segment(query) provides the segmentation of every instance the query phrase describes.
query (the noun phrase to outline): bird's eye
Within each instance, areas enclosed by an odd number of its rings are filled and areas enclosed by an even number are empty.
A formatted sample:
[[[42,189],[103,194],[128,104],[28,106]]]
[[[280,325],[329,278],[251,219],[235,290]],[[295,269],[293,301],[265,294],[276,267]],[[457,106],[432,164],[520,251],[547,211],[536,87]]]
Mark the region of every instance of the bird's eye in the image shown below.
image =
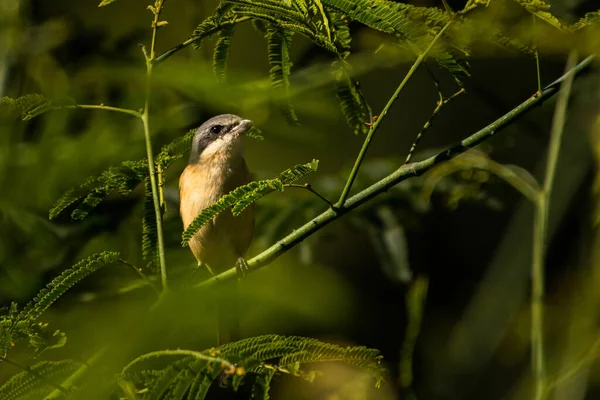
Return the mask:
[[[213,125],[215,126],[211,126],[210,131],[213,134],[218,134],[222,131],[223,127],[223,125]]]

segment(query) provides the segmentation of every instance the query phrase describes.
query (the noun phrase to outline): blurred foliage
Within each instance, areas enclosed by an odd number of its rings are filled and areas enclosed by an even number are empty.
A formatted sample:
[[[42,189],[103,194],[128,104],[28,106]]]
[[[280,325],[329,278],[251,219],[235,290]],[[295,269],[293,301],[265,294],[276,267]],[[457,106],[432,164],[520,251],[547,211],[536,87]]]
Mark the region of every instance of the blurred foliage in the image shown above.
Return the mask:
[[[560,55],[575,47],[584,55],[600,49],[600,11],[591,12],[571,24],[552,14],[545,0],[470,0],[458,8],[424,7],[384,0],[224,0],[208,13],[204,4],[193,4],[203,12],[187,40],[156,57],[150,102],[153,141],[163,146],[155,158],[159,186],[163,189],[164,234],[173,293],[155,300],[158,291],[156,222],[141,122],[122,113],[80,109],[82,104],[105,109],[105,103],[134,115],[145,101],[145,72],[135,41],[149,42],[147,14],[143,14],[145,31],[121,38],[110,44],[90,36],[68,55],[61,53],[83,27],[71,26],[57,17],[34,26],[20,9],[40,6],[17,0],[0,4],[0,38],[6,45],[0,51],[0,178],[3,194],[0,204],[0,300],[5,306],[0,316],[0,353],[2,399],[105,398],[221,398],[233,389],[250,398],[267,399],[271,395],[289,398],[313,390],[306,398],[391,398],[395,380],[384,368],[380,352],[327,333],[322,339],[280,335],[314,330],[332,332],[356,322],[350,311],[364,301],[349,285],[347,271],[337,272],[319,262],[319,246],[326,246],[328,231],[322,230],[287,253],[270,268],[249,275],[240,291],[244,301],[243,328],[252,337],[213,349],[214,301],[226,301],[234,288],[224,285],[200,292],[192,287],[207,276],[192,275],[193,256],[180,246],[181,231],[176,192],[172,187],[195,130],[180,135],[217,110],[240,113],[268,127],[265,145],[295,136],[285,147],[292,148],[303,141],[319,147],[310,123],[346,120],[354,134],[366,133],[376,117],[357,77],[385,67],[397,68],[423,52],[444,27],[448,29],[428,54],[459,88],[469,83],[469,57],[507,55]],[[428,280],[414,265],[409,234],[426,228],[427,218],[471,202],[498,211],[504,202],[490,157],[472,152],[436,168],[426,175],[403,181],[340,220],[342,229],[362,233],[374,256],[367,261],[380,268],[387,281],[406,291],[406,337],[393,339],[401,359],[400,388],[414,386],[413,354],[425,310]],[[253,250],[272,245],[297,227],[326,210],[343,189],[349,170],[334,156],[321,162],[336,172],[319,172],[310,184],[290,185],[318,169],[315,162],[290,168],[273,179],[273,165],[293,165],[293,161],[262,146],[261,157],[277,159],[270,167],[255,173],[257,181],[227,196],[200,216],[184,238],[227,207],[235,214],[258,199],[259,211]],[[245,21],[265,40],[267,70],[262,75],[246,66],[255,61],[250,49],[241,63],[231,51],[237,40],[243,40]],[[401,156],[367,159],[354,184],[354,191],[363,190],[403,165]],[[159,0],[147,8],[158,17],[155,26],[159,37],[186,16],[183,9],[169,15],[170,23],[156,15],[165,1]],[[567,368],[556,368],[559,382],[593,361],[586,348],[584,356],[569,361]],[[176,58],[175,54],[191,44],[203,52],[212,37],[217,37],[211,57]],[[503,165],[502,173],[531,184],[533,177],[523,168]],[[316,52],[319,56],[304,62],[295,59],[295,46]],[[126,1],[107,0],[95,14],[126,6]],[[314,381],[311,389],[286,381],[288,376]],[[107,18],[101,22],[116,32],[120,20]],[[288,187],[284,196],[264,195]],[[128,268],[99,270],[110,263]],[[435,153],[433,149],[417,153],[418,159]],[[271,108],[279,110],[285,122],[280,123]],[[595,300],[594,286],[584,292]],[[373,393],[375,383],[385,388]],[[79,281],[94,272],[94,279]]]

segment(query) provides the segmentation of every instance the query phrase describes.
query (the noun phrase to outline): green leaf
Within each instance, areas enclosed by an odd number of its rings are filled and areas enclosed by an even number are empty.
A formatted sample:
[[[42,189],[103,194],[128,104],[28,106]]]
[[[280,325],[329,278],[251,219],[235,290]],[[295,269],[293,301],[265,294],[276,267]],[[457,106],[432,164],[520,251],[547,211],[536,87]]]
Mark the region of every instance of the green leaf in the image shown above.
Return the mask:
[[[281,97],[285,98],[285,105],[281,109],[289,123],[298,124],[298,118],[294,110],[290,100],[290,84],[289,77],[292,65],[289,55],[289,49],[291,42],[293,32],[286,31],[276,28],[271,25],[267,30],[266,36],[268,45],[268,57],[271,67],[269,75],[273,89],[277,92],[281,92]]]
[[[154,264],[157,259],[158,253],[158,239],[154,206],[154,201],[152,193],[151,183],[149,178],[145,178],[145,186],[142,223],[142,253],[145,260],[150,260],[150,262]]]
[[[19,114],[24,121],[29,120],[48,111],[70,105],[74,105],[73,100],[68,98],[54,99],[50,99],[40,94],[28,94],[15,99],[8,97],[0,97],[0,116],[4,115]]]
[[[147,166],[147,161],[144,159],[137,161],[123,161],[119,167],[112,167],[100,174],[99,176],[90,178],[84,183],[77,188],[72,189],[67,192],[60,198],[57,201],[50,211],[49,215],[50,219],[55,218],[66,209],[81,199],[85,199],[72,211],[72,219],[83,219],[106,197],[115,190],[122,195],[127,195],[148,175]]]
[[[588,13],[576,23],[569,28],[573,31],[575,31],[592,26],[596,27],[600,26],[600,10],[598,11]]]
[[[353,81],[348,72],[349,64],[343,61],[333,63],[337,67],[333,72],[336,79],[336,95],[340,103],[342,112],[348,123],[353,129],[354,134],[364,134],[368,132],[369,128],[371,109],[364,99],[357,82]]]
[[[308,174],[317,170],[318,166],[318,160],[314,160],[310,163],[297,165],[280,173],[276,178],[252,182],[246,185],[237,188],[220,198],[217,202],[202,210],[200,214],[196,217],[183,233],[182,238],[182,246],[185,247],[197,232],[204,226],[213,220],[217,215],[226,210],[232,208],[232,214],[235,216],[239,215],[242,211],[260,198],[275,191],[283,191],[284,185],[292,183]]]
[[[155,352],[139,357],[125,368],[121,377],[130,381],[140,390],[151,394],[149,398],[181,398],[202,400],[217,377],[224,371],[227,385],[236,391],[249,372],[256,376],[252,388],[252,399],[269,399],[270,382],[276,373],[291,374],[312,381],[317,375],[314,371],[304,370],[308,363],[336,361],[362,368],[374,378],[376,384],[381,381],[384,370],[381,364],[381,356],[378,350],[359,346],[341,346],[320,341],[316,339],[296,336],[263,335],[229,343],[219,347],[206,350],[192,357],[182,354],[182,358],[172,361],[174,351]],[[201,357],[218,357],[223,363],[201,359]],[[158,366],[161,359],[169,362],[165,367]],[[187,390],[187,398],[182,396]],[[135,363],[136,368],[130,368]]]
[[[11,377],[0,389],[0,398],[3,400],[38,400],[43,398],[55,390],[54,382],[60,382],[67,378],[79,368],[79,364],[72,360],[63,360],[59,361],[42,361],[31,366],[29,371],[23,371]]]
[[[226,71],[231,42],[235,29],[235,25],[225,25],[219,32],[213,55],[213,69],[216,76],[220,81],[224,81],[226,77]]]
[[[99,3],[98,7],[101,7],[106,6],[116,1],[117,0],[102,0],[101,3]]]
[[[80,261],[68,269],[62,272],[59,276],[55,278],[43,289],[34,297],[33,301],[29,302],[23,310],[19,314],[17,320],[35,320],[44,312],[69,289],[86,276],[108,264],[113,263],[119,259],[119,253],[113,252],[102,252],[95,254]]]
[[[29,334],[29,345],[35,349],[36,355],[40,355],[43,352],[49,349],[63,347],[66,343],[67,339],[65,333],[58,330],[50,329],[48,324],[40,322],[31,326],[31,330]]]

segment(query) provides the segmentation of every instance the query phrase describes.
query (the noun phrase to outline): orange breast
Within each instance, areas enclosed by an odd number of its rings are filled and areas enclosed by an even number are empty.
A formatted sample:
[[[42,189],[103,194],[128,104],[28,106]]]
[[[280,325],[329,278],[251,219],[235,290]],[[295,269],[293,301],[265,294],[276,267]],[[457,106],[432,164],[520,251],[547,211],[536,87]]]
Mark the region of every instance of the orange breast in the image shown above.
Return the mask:
[[[238,187],[250,183],[250,176],[245,162],[241,156],[236,160],[220,160],[216,154],[208,159],[202,159],[196,164],[188,165],[180,177],[180,212],[185,230],[203,209],[213,204],[224,195]],[[213,273],[219,273],[234,266],[237,259],[245,254],[252,239],[254,227],[254,207],[250,206],[235,218],[229,210],[225,210],[197,232],[190,242],[190,247],[198,262],[207,263]]]

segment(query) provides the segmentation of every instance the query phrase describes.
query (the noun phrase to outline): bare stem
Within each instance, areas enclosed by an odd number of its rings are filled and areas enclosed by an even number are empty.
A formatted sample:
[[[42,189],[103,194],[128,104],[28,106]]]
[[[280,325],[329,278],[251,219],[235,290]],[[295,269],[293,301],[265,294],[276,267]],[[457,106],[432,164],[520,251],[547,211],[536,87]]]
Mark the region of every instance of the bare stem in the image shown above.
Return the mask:
[[[305,189],[309,191],[315,195],[323,201],[331,208],[335,208],[335,205],[331,202],[324,196],[313,188],[310,184],[307,183],[302,185],[298,184],[286,184],[285,187],[296,188]]]
[[[438,95],[439,99],[437,103],[435,108],[430,117],[416,137],[410,149],[405,162],[407,165],[411,160],[413,155],[418,145],[424,134],[431,126],[435,118],[446,104],[459,95],[465,92],[465,88],[462,88],[451,96],[445,99],[442,93],[439,88],[439,83],[435,80],[436,87],[438,87]]]
[[[538,43],[536,39],[534,43],[535,51],[536,70],[537,78],[537,92],[540,93],[542,89],[541,82],[540,62],[539,58]],[[537,32],[535,28],[536,26],[536,16],[532,14],[533,25],[534,29],[534,35],[538,33]]]
[[[154,209],[156,220],[159,258],[159,262],[163,291],[168,291],[168,283],[166,265],[164,239],[162,221],[162,217],[161,200],[162,196],[161,191],[157,182],[157,177],[152,148],[149,121],[149,107],[151,92],[151,81],[153,62],[155,58],[155,50],[159,19],[165,0],[157,0],[154,9],[154,19],[152,24],[153,34],[149,53],[142,47],[146,60],[147,73],[146,74],[146,89],[145,104],[143,112],[141,116],[144,128],[146,146],[150,180],[152,190]]]
[[[123,264],[129,267],[135,271],[148,285],[152,287],[156,294],[160,296],[161,293],[158,289],[142,271],[142,270],[138,268],[134,265],[126,261],[127,260],[120,259],[119,261]]]
[[[449,27],[455,19],[451,19],[437,34],[426,49],[419,55],[406,75],[397,88],[376,120],[371,122],[370,129],[348,178],[345,186],[336,205],[337,208],[343,208],[345,202],[348,197],[353,184],[371,142],[374,134],[403,89],[409,80],[411,78],[438,40]]]
[[[547,231],[549,212],[550,198],[557,166],[562,136],[566,119],[567,106],[574,76],[570,73],[562,84],[559,94],[554,115],[549,147],[544,183],[537,200],[534,218],[533,243],[531,317],[532,370],[534,379],[535,400],[541,400],[547,398],[547,379],[544,332],[544,308],[543,303],[544,299],[545,275],[544,271],[547,242]],[[577,62],[577,51],[572,51],[569,55],[565,69],[569,71],[573,69]]]
[[[120,108],[116,107],[106,106],[104,104],[96,105],[87,105],[78,104],[74,105],[59,106],[55,108],[60,109],[92,109],[109,111],[123,113],[134,116],[134,117],[141,118],[141,114],[137,111],[129,109]]]

